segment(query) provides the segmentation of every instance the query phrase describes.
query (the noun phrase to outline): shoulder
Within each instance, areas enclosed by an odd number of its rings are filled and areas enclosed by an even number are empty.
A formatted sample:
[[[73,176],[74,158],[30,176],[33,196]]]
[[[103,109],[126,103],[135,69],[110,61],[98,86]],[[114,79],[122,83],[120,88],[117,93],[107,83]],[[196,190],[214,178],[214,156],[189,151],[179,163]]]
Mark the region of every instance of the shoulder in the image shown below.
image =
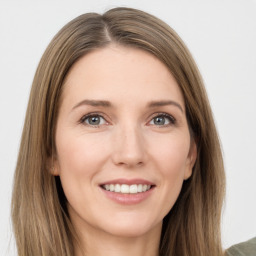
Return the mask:
[[[256,256],[256,237],[253,238],[245,242],[240,243],[232,246],[226,251],[225,256]]]

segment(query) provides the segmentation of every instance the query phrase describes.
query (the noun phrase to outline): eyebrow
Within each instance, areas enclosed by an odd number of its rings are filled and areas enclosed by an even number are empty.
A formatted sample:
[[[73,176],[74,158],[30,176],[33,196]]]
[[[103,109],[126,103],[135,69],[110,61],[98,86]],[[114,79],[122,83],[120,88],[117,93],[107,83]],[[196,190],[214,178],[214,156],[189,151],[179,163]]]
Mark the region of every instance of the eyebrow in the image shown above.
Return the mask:
[[[111,107],[112,105],[109,101],[103,100],[93,100],[85,99],[77,104],[71,109],[73,109],[77,108],[83,105],[88,105],[96,107]],[[180,104],[174,101],[170,100],[162,100],[160,101],[152,101],[147,104],[148,107],[150,108],[164,106],[173,105],[177,107],[181,110],[182,114],[184,112],[183,109]]]
[[[178,103],[172,100],[162,100],[160,101],[151,101],[148,105],[148,107],[157,107],[171,105],[178,107],[181,111],[183,113],[184,111],[181,105]]]
[[[111,103],[109,101],[103,100],[84,100],[75,105],[72,109],[78,108],[79,107],[83,105],[87,105],[95,107],[111,107]]]

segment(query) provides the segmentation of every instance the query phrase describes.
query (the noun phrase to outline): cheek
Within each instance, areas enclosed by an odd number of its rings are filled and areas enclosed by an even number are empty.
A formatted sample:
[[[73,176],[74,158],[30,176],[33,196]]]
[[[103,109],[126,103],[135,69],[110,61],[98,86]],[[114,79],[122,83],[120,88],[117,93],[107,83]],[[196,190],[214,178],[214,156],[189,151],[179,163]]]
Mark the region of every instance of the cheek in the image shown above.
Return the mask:
[[[154,137],[151,141],[152,144],[149,146],[151,149],[152,158],[154,158],[155,162],[158,166],[158,168],[164,176],[179,176],[183,174],[187,166],[188,161],[188,157],[190,145],[190,136],[185,133],[179,135],[172,134],[169,136],[163,136],[163,138],[155,138],[158,141],[154,141]],[[152,146],[156,144],[158,146]]]
[[[93,134],[88,135],[83,133],[76,133],[68,132],[63,130],[56,134],[57,157],[58,156],[56,168],[60,177],[63,189],[66,196],[69,202],[73,205],[79,205],[81,200],[81,193],[88,195],[88,198],[93,198],[94,195],[89,193],[91,192],[89,188],[95,183],[94,178],[100,170],[102,166],[108,157],[107,154],[107,150],[102,144],[102,139],[99,135]]]
[[[182,134],[184,135],[180,137],[171,136],[162,140],[158,140],[158,147],[154,147],[155,151],[151,151],[152,157],[154,161],[156,169],[161,177],[159,187],[159,192],[162,194],[159,197],[159,206],[162,210],[161,215],[163,217],[168,213],[173,206],[177,199],[180,193],[184,179],[184,175],[187,169],[187,165],[189,149],[190,145],[186,135]]]
[[[60,173],[68,172],[71,175],[83,175],[88,176],[93,174],[97,170],[97,166],[101,164],[107,157],[107,149],[108,148],[104,147],[103,136],[89,134],[91,135],[87,136],[84,134],[73,134],[65,133],[65,137],[60,133],[56,138],[57,150]]]
[[[83,133],[79,133],[75,134],[67,132],[63,133],[59,132],[56,137],[57,152],[58,158],[58,173],[60,177],[63,189],[69,203],[73,208],[78,209],[84,204],[84,200],[89,203],[93,202],[95,195],[91,189],[96,182],[94,178],[101,170],[102,166],[108,158],[108,149],[103,144],[103,136],[101,136],[94,134],[87,135]],[[86,211],[85,207],[82,211]]]

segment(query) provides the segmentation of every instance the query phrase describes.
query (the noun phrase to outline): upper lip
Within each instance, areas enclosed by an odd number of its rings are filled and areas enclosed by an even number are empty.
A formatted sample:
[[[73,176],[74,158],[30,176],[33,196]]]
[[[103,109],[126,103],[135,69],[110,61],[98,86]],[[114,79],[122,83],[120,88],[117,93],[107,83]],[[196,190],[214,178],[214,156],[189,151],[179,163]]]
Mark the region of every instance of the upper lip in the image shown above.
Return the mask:
[[[137,185],[142,184],[151,185],[155,185],[155,184],[147,180],[143,179],[126,179],[122,178],[120,179],[116,179],[107,181],[100,184],[100,185],[113,184],[124,184],[131,185],[135,184]]]

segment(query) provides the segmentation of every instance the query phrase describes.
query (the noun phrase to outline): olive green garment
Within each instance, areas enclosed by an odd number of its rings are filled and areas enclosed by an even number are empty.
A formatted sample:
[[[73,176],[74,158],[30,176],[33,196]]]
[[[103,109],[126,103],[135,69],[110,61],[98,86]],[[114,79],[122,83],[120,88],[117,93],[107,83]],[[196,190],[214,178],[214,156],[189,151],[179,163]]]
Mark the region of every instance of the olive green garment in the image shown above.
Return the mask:
[[[253,238],[245,242],[237,244],[232,246],[227,250],[225,255],[228,256],[256,256],[256,237]]]

